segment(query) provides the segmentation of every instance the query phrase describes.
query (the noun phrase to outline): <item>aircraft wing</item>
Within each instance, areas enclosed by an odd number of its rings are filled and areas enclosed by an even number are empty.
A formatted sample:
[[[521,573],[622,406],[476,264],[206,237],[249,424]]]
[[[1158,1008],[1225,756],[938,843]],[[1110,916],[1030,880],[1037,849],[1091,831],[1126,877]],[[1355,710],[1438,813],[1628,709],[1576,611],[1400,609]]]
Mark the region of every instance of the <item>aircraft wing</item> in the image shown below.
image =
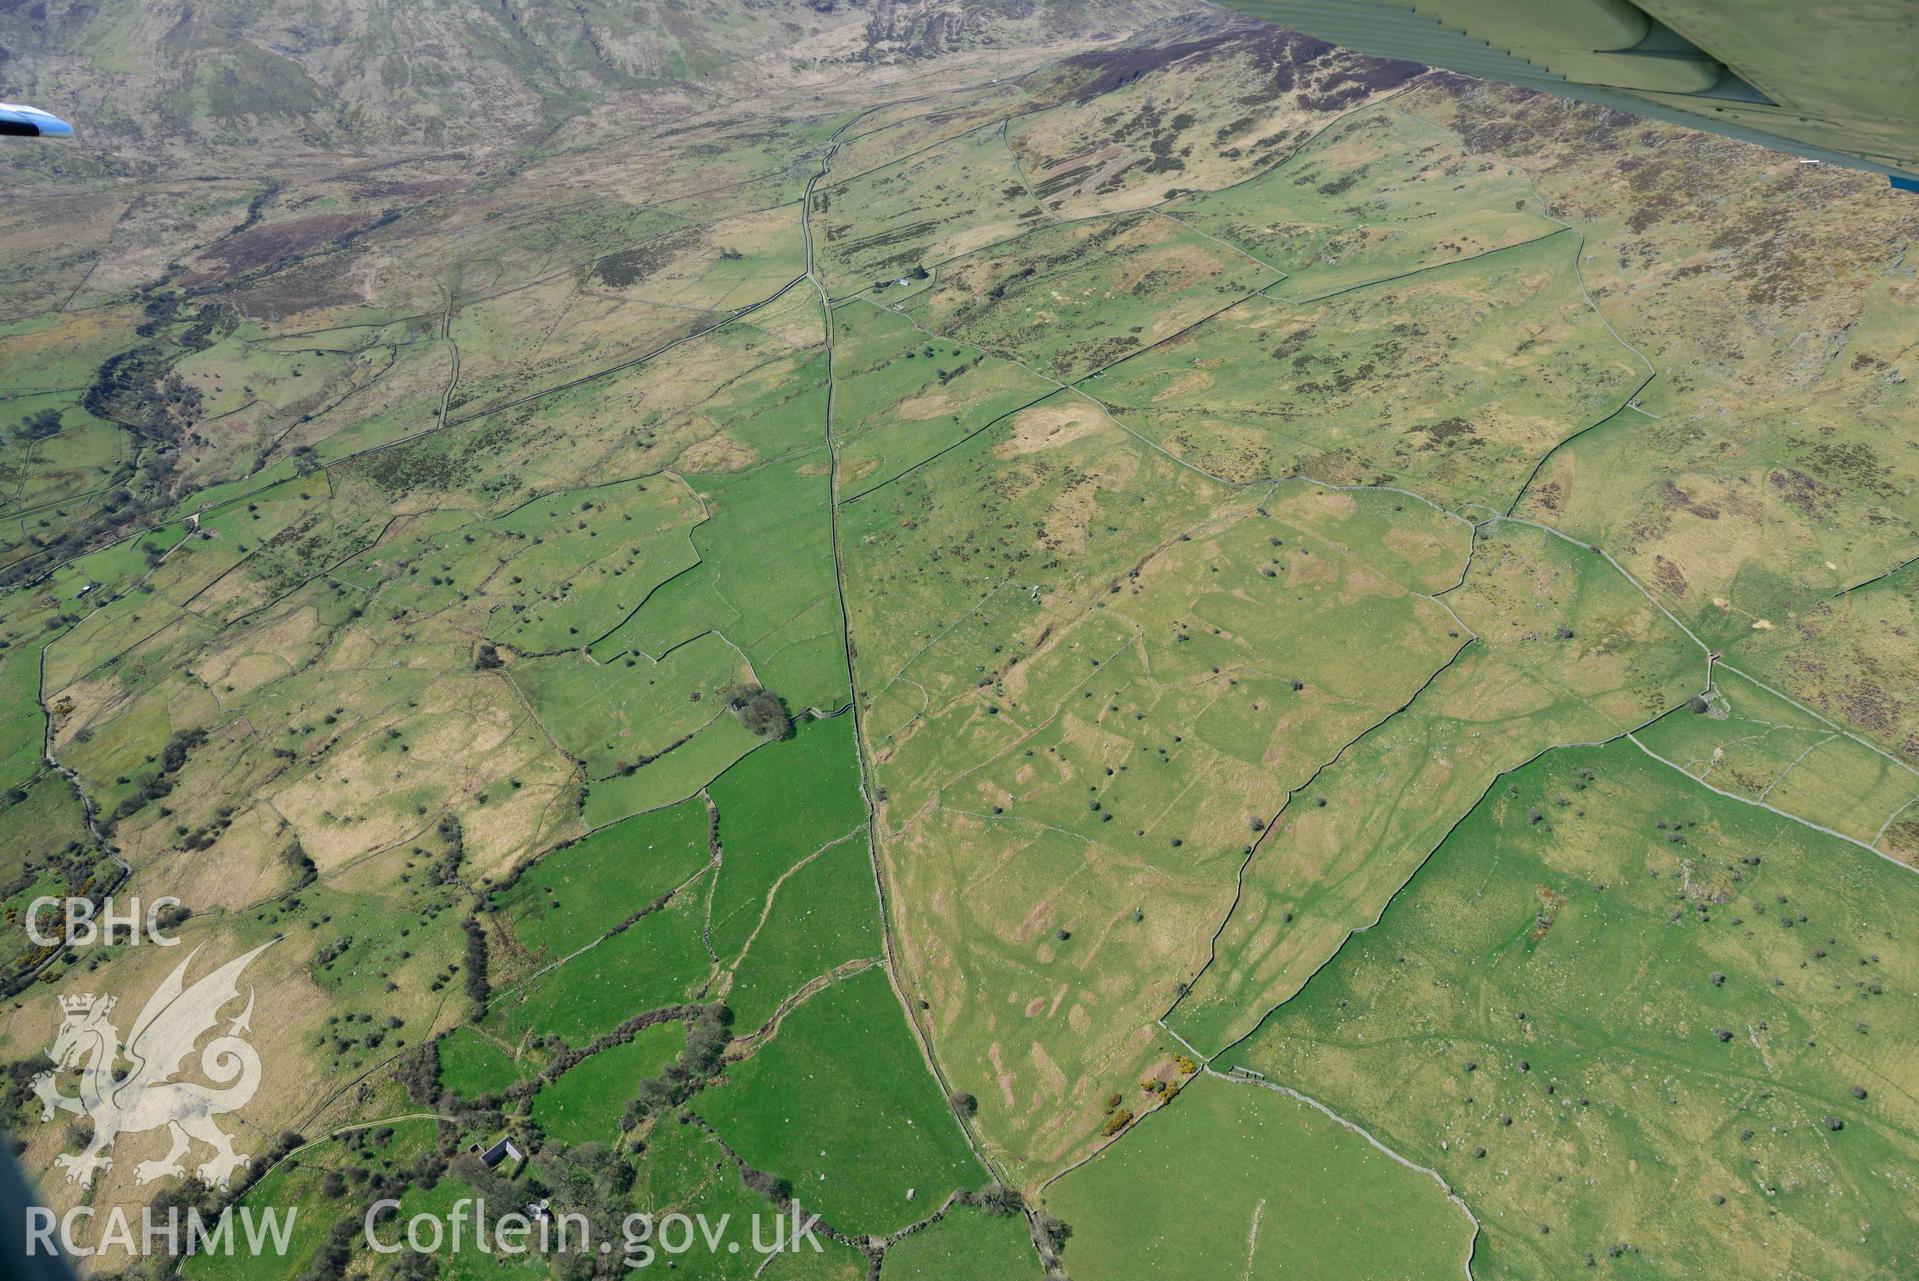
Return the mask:
[[[70,124],[47,112],[23,104],[0,103],[0,137],[71,137],[75,131]]]
[[[1221,0],[1226,6],[1369,55],[1415,62],[1583,100],[1837,164],[1886,173],[1898,187],[1919,191],[1919,0],[1846,0],[1820,5],[1797,0],[1265,0]]]

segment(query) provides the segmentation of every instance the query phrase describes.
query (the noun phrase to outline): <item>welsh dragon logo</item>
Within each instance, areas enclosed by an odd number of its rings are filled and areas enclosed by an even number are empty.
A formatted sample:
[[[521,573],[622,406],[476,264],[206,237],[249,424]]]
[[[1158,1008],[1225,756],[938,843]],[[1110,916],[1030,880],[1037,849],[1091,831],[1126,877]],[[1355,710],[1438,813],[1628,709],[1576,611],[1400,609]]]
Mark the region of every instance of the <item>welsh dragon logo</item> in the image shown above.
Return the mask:
[[[43,1103],[43,1121],[62,1111],[87,1116],[93,1123],[92,1141],[77,1155],[63,1153],[54,1159],[68,1181],[90,1186],[97,1171],[113,1164],[107,1153],[121,1134],[169,1128],[172,1146],[162,1160],[141,1162],[134,1171],[139,1184],[185,1173],[182,1160],[194,1139],[213,1147],[214,1155],[195,1172],[209,1184],[224,1186],[248,1158],[237,1151],[214,1118],[241,1109],[252,1099],[261,1081],[261,1059],[243,1035],[249,1032],[255,993],[248,987],[245,1008],[200,1052],[199,1067],[218,1088],[174,1079],[226,1006],[239,998],[238,977],[271,941],[186,986],[185,975],[198,947],[161,983],[143,1007],[124,1046],[110,1017],[116,999],[89,994],[60,997],[65,1018],[48,1053],[57,1068],[34,1077],[33,1090]],[[56,1072],[75,1068],[79,1070],[79,1094],[73,1098],[60,1092]]]

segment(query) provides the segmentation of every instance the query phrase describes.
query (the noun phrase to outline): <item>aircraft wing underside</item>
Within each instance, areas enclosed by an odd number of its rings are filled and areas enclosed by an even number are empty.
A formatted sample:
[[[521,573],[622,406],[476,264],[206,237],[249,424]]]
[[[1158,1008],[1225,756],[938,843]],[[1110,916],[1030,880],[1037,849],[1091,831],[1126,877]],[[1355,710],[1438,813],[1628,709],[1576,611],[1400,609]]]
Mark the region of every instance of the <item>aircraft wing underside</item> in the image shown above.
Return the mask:
[[[1897,186],[1919,190],[1919,0],[1851,0],[1844,4],[1809,5],[1799,0],[1505,0],[1223,0],[1226,6],[1373,56],[1408,60],[1579,99],[1776,148],[1808,158],[1886,173]]]

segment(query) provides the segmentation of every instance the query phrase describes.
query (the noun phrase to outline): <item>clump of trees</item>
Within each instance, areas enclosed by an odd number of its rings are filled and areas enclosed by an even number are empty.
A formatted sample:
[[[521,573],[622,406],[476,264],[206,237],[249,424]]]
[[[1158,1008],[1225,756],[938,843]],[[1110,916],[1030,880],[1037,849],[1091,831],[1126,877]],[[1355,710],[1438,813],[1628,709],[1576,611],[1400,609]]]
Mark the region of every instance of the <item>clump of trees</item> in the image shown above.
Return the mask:
[[[432,1106],[439,1102],[442,1092],[439,1081],[440,1065],[437,1040],[431,1040],[399,1060],[396,1070],[396,1077],[404,1087],[410,1099],[418,1106]]]
[[[465,964],[465,991],[475,1007],[476,1017],[483,1016],[490,996],[487,968],[488,962],[484,927],[476,910],[465,918],[463,925],[466,937]]]
[[[24,442],[40,441],[58,434],[62,425],[62,410],[47,408],[32,413],[18,423],[14,432]]]
[[[281,853],[281,861],[295,872],[296,878],[293,884],[288,887],[285,893],[290,894],[306,887],[317,879],[317,867],[296,836]]]
[[[688,1027],[682,1061],[692,1075],[704,1077],[717,1070],[730,1039],[729,1027],[733,1017],[730,1007],[716,1002],[703,1007]]]
[[[1018,1193],[996,1181],[989,1182],[979,1193],[961,1198],[966,1202],[997,1216],[1007,1216],[1024,1211],[1024,1202]]]
[[[781,697],[757,684],[748,683],[733,687],[726,692],[727,706],[749,732],[766,739],[783,739],[790,736],[793,730],[793,722]]]
[[[445,857],[427,870],[426,883],[430,886],[439,886],[456,882],[464,855],[463,827],[455,814],[448,812],[438,822],[435,829],[447,848]]]
[[[775,1202],[784,1203],[792,1197],[794,1190],[791,1181],[744,1164],[740,1168],[741,1182],[749,1189]]]
[[[109,823],[115,823],[136,813],[149,802],[170,795],[174,786],[173,777],[185,766],[192,751],[204,745],[209,739],[208,732],[201,727],[177,731],[171,735],[161,751],[158,770],[144,782],[139,790],[123,799],[109,816]]]
[[[16,1135],[26,1131],[18,1123],[29,1104],[37,1104],[33,1088],[33,1079],[43,1072],[52,1071],[55,1065],[44,1053],[36,1053],[28,1057],[11,1062],[0,1068],[0,1117]]]
[[[733,1015],[731,1009],[723,1003],[715,1002],[688,1011],[685,1047],[677,1060],[666,1067],[660,1075],[643,1080],[626,1111],[623,1123],[626,1128],[632,1128],[646,1115],[666,1112],[684,1102],[701,1089],[721,1070],[725,1049],[731,1038],[729,1030]]]

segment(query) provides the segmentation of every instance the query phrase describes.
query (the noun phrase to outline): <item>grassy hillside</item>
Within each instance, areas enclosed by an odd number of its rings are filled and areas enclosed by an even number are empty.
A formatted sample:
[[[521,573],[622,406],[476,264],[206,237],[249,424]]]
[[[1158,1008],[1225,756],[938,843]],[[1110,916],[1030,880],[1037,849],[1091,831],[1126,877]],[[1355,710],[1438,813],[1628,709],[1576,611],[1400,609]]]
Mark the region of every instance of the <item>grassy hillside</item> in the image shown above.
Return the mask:
[[[1899,931],[1919,852],[1912,414],[1919,208],[1864,178],[1159,3],[245,4],[226,9],[49,3],[0,11],[4,95],[71,107],[81,140],[7,147],[0,280],[0,1059],[20,1158],[55,1207],[287,1197],[311,1211],[285,1275],[415,1276],[347,1239],[369,1203],[549,1205],[614,1233],[626,1213],[821,1211],[831,1244],[819,1257],[683,1259],[694,1276],[1425,1275],[1555,1276],[1592,1266],[1632,1276],[1905,1275],[1919,1235],[1905,1208],[1912,982]],[[99,1041],[47,1061],[68,1016],[100,1012],[123,1039],[155,990],[263,946],[219,1018],[260,1053],[260,1088],[223,1121],[244,1164],[226,1189],[202,1139],[169,1171],[163,1131],[127,1131],[90,1171],[77,1114],[42,1121],[37,1076],[72,1096]],[[182,949],[33,943],[21,919],[37,897],[175,897]],[[474,1155],[506,1135],[526,1158],[490,1171]],[[520,1268],[583,1275],[597,1258]]]

